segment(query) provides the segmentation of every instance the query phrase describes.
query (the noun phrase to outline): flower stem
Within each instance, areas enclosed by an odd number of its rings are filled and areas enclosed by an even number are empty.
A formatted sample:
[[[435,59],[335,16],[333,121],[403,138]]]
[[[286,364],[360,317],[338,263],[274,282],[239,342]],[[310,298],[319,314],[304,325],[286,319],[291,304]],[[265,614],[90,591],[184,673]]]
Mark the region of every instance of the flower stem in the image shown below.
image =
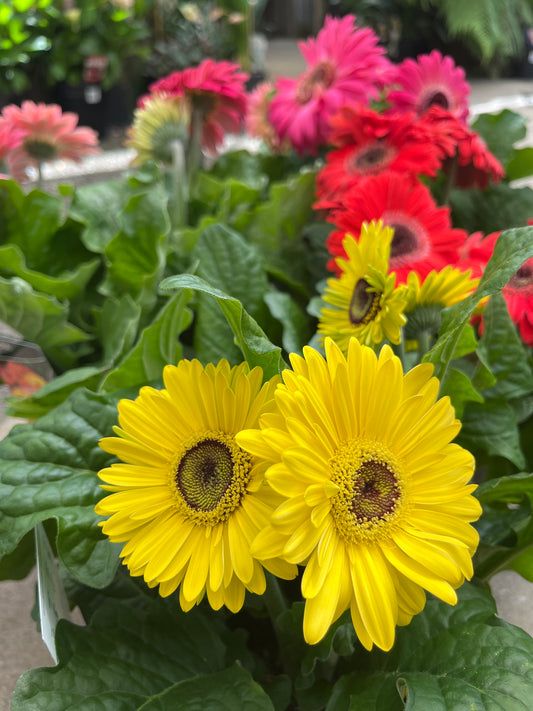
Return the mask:
[[[450,161],[449,165],[449,169],[446,178],[443,191],[442,193],[441,204],[445,205],[449,203],[451,191],[455,185],[456,178],[457,174],[458,164],[458,156],[457,151],[454,156]]]
[[[193,107],[191,118],[191,134],[187,154],[187,170],[189,186],[191,186],[200,166],[202,153],[201,149],[202,143],[202,137],[204,118],[204,113],[201,108]]]
[[[430,334],[426,329],[418,331],[416,338],[418,343],[418,347],[419,359],[421,361],[423,357],[430,349]]]
[[[169,212],[172,224],[173,232],[179,229],[185,225],[187,220],[188,184],[186,169],[185,156],[183,144],[180,140],[175,140],[171,142],[172,162],[172,195],[169,206]]]
[[[265,570],[265,574],[267,583],[265,591],[263,595],[263,599],[274,627],[277,627],[276,621],[281,614],[288,610],[288,604],[281,590],[278,579],[272,574]]]

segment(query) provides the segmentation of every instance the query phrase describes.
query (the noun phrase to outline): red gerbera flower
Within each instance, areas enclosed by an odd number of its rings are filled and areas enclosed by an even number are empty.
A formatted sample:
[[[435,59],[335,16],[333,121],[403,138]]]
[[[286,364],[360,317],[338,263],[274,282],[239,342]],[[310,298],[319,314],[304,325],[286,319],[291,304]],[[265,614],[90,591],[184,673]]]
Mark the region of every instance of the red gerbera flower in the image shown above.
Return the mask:
[[[430,106],[437,105],[447,110],[461,120],[465,121],[469,111],[468,102],[470,88],[465,79],[465,71],[460,67],[456,66],[454,60],[449,56],[443,56],[438,50],[434,50],[428,55],[419,55],[416,61],[412,59],[406,59],[398,66],[397,71],[392,83],[399,85],[401,89],[392,89],[387,96],[395,111],[414,111],[419,115],[424,114]]]
[[[449,161],[442,166],[445,171],[456,170],[454,184],[460,188],[470,188],[476,186],[482,189],[487,189],[489,182],[498,183],[505,174],[503,167],[497,159],[488,149],[482,138],[476,132],[469,132],[466,137],[461,138],[457,146],[457,165],[455,169]]]
[[[399,115],[384,115],[363,107],[345,106],[331,120],[332,133],[329,141],[340,148],[326,155],[326,164],[317,177],[317,193],[319,197],[342,199],[344,192],[356,184],[363,178],[381,173],[386,170],[402,173],[407,180],[419,174],[434,176],[441,163],[437,149],[428,139],[428,132],[419,128],[413,114]]]
[[[451,227],[448,207],[437,207],[428,189],[420,183],[414,185],[399,174],[390,172],[361,181],[356,188],[345,194],[342,207],[333,211],[328,219],[338,228],[328,236],[327,247],[333,256],[345,256],[342,244],[346,232],[357,236],[363,223],[381,219],[385,225],[394,228],[394,235],[391,247],[390,270],[396,272],[399,282],[405,282],[409,271],[415,271],[423,278],[432,270],[439,270],[450,264],[455,264],[459,256],[459,248],[466,238],[466,232]],[[327,267],[335,269],[335,263],[332,259]]]
[[[296,79],[283,78],[276,81],[276,94],[271,103],[269,117],[281,139],[287,138],[298,153],[316,154],[318,147],[326,144],[330,134],[329,118],[344,105],[352,103],[368,104],[369,100],[379,96],[379,88],[383,87],[392,73],[392,65],[384,56],[385,50],[379,46],[377,36],[370,28],[357,28],[354,24],[355,18],[352,14],[341,18],[326,17],[323,28],[319,32],[316,39],[312,38],[298,44],[308,66],[305,72]]]
[[[457,146],[460,141],[468,137],[469,131],[466,125],[447,110],[437,105],[432,105],[420,118],[418,123],[419,129],[427,131],[429,140],[434,144],[440,156],[441,160],[455,156],[457,150]]]
[[[47,105],[43,103],[36,104],[32,101],[24,101],[21,106],[9,105],[2,110],[2,126],[6,127],[20,138],[19,144],[7,152],[6,161],[9,169],[15,180],[22,181],[28,179],[27,168],[32,167],[38,168],[42,163],[54,159],[61,158],[77,161],[90,154],[98,152],[98,135],[90,128],[77,126],[78,118],[76,114],[68,112],[63,113],[61,107],[55,104]]]
[[[222,143],[225,133],[238,133],[241,129],[246,112],[247,100],[245,84],[249,76],[240,70],[239,64],[223,61],[218,62],[207,58],[199,66],[175,72],[153,83],[149,88],[152,93],[173,96],[186,96],[191,102],[193,111],[200,113],[203,121],[202,138],[203,147],[212,152],[216,152],[217,147]],[[146,97],[142,97],[138,105],[142,107]]]
[[[518,328],[522,339],[528,346],[533,346],[533,257],[524,263],[511,278],[502,291],[511,318]],[[484,237],[479,231],[469,236],[461,252],[461,268],[465,265],[472,270],[473,276],[481,276],[492,254],[501,232],[492,233]],[[481,321],[480,332],[484,329]]]

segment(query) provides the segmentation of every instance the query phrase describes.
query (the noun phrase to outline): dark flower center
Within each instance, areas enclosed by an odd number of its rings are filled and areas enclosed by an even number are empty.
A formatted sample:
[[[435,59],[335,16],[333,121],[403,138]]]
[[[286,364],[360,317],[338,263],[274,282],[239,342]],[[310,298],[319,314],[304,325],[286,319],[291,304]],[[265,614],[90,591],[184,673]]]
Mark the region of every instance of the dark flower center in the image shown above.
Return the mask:
[[[312,97],[315,89],[321,90],[326,89],[332,84],[335,77],[335,71],[333,66],[330,62],[324,61],[315,66],[308,76],[304,77],[300,82],[296,91],[296,101],[300,104],[306,104]]]
[[[234,465],[231,451],[225,444],[214,439],[205,439],[191,448],[184,454],[179,463],[176,474],[176,483],[181,495],[191,509],[207,512],[215,509],[232,483]]]
[[[352,295],[349,307],[349,318],[351,323],[356,326],[369,323],[375,318],[379,308],[380,296],[377,292],[369,291],[369,283],[364,279],[360,279],[356,284]]]
[[[448,97],[441,91],[434,91],[424,98],[421,108],[421,114],[428,110],[430,106],[435,105],[447,110],[451,107],[451,104]]]
[[[347,167],[350,172],[356,172],[377,173],[385,167],[389,165],[392,159],[392,152],[382,145],[378,143],[367,146],[354,153],[348,163]]]
[[[533,289],[533,266],[526,263],[519,268],[511,278],[508,283],[509,287],[516,290],[527,291]]]
[[[361,523],[383,518],[393,513],[400,498],[401,492],[397,479],[393,471],[383,462],[371,459],[361,464],[354,477],[353,486],[353,496],[350,509],[357,521]]]
[[[31,157],[40,162],[53,159],[57,155],[57,151],[54,145],[46,141],[34,140],[24,140],[24,146],[27,152]]]
[[[397,224],[392,223],[388,225],[395,231],[391,245],[391,251],[390,255],[391,259],[401,258],[417,251],[418,245],[418,240],[416,235],[413,230],[406,225],[401,223]]]

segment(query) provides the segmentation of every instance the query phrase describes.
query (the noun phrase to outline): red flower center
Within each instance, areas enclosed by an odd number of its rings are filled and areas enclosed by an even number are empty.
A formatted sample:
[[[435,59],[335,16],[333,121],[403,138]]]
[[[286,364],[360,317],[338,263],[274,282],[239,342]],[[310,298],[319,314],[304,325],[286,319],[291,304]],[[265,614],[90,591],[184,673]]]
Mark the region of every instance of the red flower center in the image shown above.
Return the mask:
[[[533,264],[526,262],[517,271],[511,278],[505,288],[506,291],[511,290],[515,292],[520,292],[521,295],[528,296],[533,295]]]
[[[321,92],[329,87],[333,82],[335,78],[335,70],[333,65],[328,61],[323,61],[316,65],[307,76],[304,76],[298,85],[296,92],[296,101],[302,105],[310,101],[316,91]]]
[[[346,162],[346,168],[349,173],[363,173],[372,174],[379,173],[391,163],[394,157],[395,151],[390,146],[386,146],[379,142],[377,142],[355,150]]]
[[[391,244],[390,265],[391,270],[411,264],[424,258],[429,252],[428,241],[426,237],[425,231],[418,221],[405,215],[397,213],[392,212],[383,214],[383,222],[394,230],[394,236]]]

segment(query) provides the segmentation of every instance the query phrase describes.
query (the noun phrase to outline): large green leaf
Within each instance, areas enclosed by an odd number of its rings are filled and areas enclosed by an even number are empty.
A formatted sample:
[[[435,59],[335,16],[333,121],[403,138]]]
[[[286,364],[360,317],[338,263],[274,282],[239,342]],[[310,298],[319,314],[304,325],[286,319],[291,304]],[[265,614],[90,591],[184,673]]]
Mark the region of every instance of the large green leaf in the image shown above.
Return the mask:
[[[514,150],[511,158],[506,166],[506,172],[508,180],[512,181],[528,177],[533,175],[533,146],[528,146],[523,148]]]
[[[38,669],[27,672],[19,679],[12,700],[12,711],[64,711],[74,708],[78,711],[132,711],[143,708],[164,709],[181,709],[179,683],[191,679],[194,691],[203,685],[212,694],[217,686],[222,705],[227,694],[228,701],[234,701],[231,691],[223,680],[214,675],[225,668],[225,646],[217,634],[217,628],[198,610],[182,614],[175,599],[170,604],[153,598],[150,604],[127,605],[116,601],[105,602],[96,612],[86,629],[60,620],[56,633],[56,644],[59,660],[59,667]],[[230,669],[226,679],[260,703],[258,709],[269,709],[249,674],[243,670]],[[240,707],[230,703],[212,708],[227,709]],[[201,698],[196,698],[196,709],[204,708]]]
[[[32,286],[35,290],[45,294],[52,295],[60,299],[72,298],[80,293],[96,270],[100,261],[96,259],[81,263],[74,269],[62,273],[58,276],[51,276],[46,273],[30,269],[26,265],[25,255],[17,245],[11,244],[0,247],[0,271],[7,275],[13,275],[23,279]]]
[[[107,262],[107,277],[101,288],[102,294],[118,296],[127,293],[134,297],[141,306],[150,308],[156,299],[156,286],[163,272],[166,254],[166,240],[169,230],[169,221],[166,207],[167,203],[167,196],[162,186],[153,186],[148,192],[132,196],[124,208],[120,218],[121,230],[105,247],[105,255]]]
[[[533,474],[520,473],[483,482],[474,493],[483,506],[483,515],[477,525],[480,535],[480,545],[475,558],[476,574],[487,580],[499,569],[512,568],[533,582]]]
[[[197,264],[195,273],[212,286],[239,300],[246,311],[255,318],[261,315],[260,308],[264,308],[263,297],[269,287],[259,251],[255,246],[247,243],[242,236],[221,224],[214,224],[203,231],[191,255],[192,261]],[[205,362],[211,361],[215,362],[224,356],[231,362],[237,362],[241,359],[239,351],[235,346],[231,328],[220,316],[220,312],[212,298],[200,293],[197,300],[194,339],[195,349],[200,359]]]
[[[28,264],[33,268],[42,271],[42,265],[50,261],[51,256],[49,252],[50,243],[53,236],[58,230],[62,220],[63,201],[59,198],[37,190],[33,190],[25,196],[24,201],[20,204],[17,216],[11,223],[8,241],[17,245],[23,253]]]
[[[533,191],[530,187],[514,188],[505,183],[491,185],[487,189],[453,190],[450,197],[450,204],[452,208],[452,222],[470,232],[481,231],[486,234],[501,230],[505,230],[526,225],[531,216],[531,206],[533,202]]]
[[[25,339],[36,343],[50,359],[63,366],[72,365],[74,358],[73,354],[66,346],[88,340],[88,336],[77,327],[68,322],[68,306],[59,302],[56,298],[35,292],[28,283],[17,277],[6,279],[0,277],[0,319],[20,333]]]
[[[388,655],[377,652],[366,658],[361,666],[340,679],[335,685],[325,711],[392,711],[406,709],[413,711],[441,711],[467,709],[474,711],[528,711],[533,693],[533,639],[525,632],[497,618],[495,605],[489,593],[466,583],[459,591],[459,602],[455,608],[434,599],[428,600],[425,610],[414,618],[407,628],[398,628],[396,644]]]
[[[496,114],[482,114],[477,118],[473,124],[473,129],[481,135],[492,153],[504,164],[508,161],[512,154],[514,143],[526,137],[526,122],[523,116],[504,108],[504,110]]]
[[[113,577],[117,562],[117,553],[98,527],[99,518],[94,511],[94,505],[105,493],[100,489],[97,472],[113,459],[98,447],[100,437],[110,435],[117,419],[116,399],[78,390],[59,407],[31,424],[16,426],[0,444],[0,554],[10,553],[35,524],[48,519],[56,519],[58,527],[57,548],[59,556],[73,577],[94,587],[106,586]]]
[[[143,330],[137,343],[116,367],[105,378],[101,386],[102,390],[109,391],[135,385],[139,386],[161,378],[163,367],[168,364],[176,364],[181,357],[182,349],[178,339],[179,334],[191,323],[192,315],[187,305],[191,298],[191,293],[187,291],[181,291],[171,297],[161,310],[151,325]]]
[[[502,233],[497,241],[491,258],[488,263],[477,289],[473,294],[458,304],[445,310],[443,316],[443,322],[437,343],[426,355],[423,360],[434,363],[436,377],[442,380],[451,361],[456,355],[457,348],[460,343],[463,332],[474,310],[481,299],[501,290],[512,276],[526,260],[533,256],[533,226],[508,230]]]
[[[281,355],[281,349],[270,342],[264,332],[257,323],[243,308],[242,304],[235,298],[220,290],[213,287],[197,276],[185,274],[166,278],[160,285],[162,291],[180,288],[191,289],[208,294],[216,299],[233,332],[235,340],[245,359],[251,367],[261,366],[266,379],[278,374],[284,365]]]

